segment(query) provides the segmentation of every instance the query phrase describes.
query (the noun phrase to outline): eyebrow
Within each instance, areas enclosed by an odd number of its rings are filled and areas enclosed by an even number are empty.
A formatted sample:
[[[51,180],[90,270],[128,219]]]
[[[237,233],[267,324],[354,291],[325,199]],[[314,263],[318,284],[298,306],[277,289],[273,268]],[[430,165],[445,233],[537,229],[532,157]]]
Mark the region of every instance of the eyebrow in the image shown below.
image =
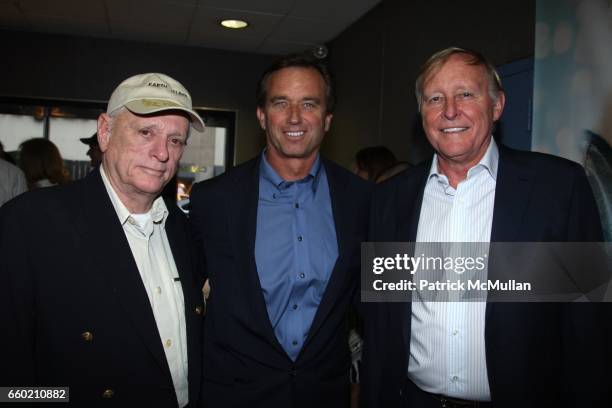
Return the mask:
[[[154,129],[156,130],[160,128],[157,124],[153,123],[146,124],[140,123],[134,121],[127,124],[132,129],[137,131],[143,129],[152,130],[150,129]]]
[[[321,98],[312,96],[307,96],[300,99],[300,102],[313,102],[319,104],[321,103]],[[269,102],[273,103],[279,101],[289,100],[289,98],[285,96],[277,96],[270,98]]]
[[[158,124],[154,123],[144,125],[136,123],[132,123],[131,125],[130,123],[130,128],[137,131],[141,129],[144,129],[156,131],[156,132],[161,130],[161,128]],[[176,137],[178,136],[186,140],[188,136],[180,131],[170,133],[166,136],[171,137]]]
[[[461,84],[455,87],[451,90],[451,94],[452,93],[459,91],[469,91],[474,92],[483,90],[481,86],[475,85],[471,86],[467,84]],[[437,88],[436,89],[429,92],[423,91],[423,95],[426,96],[436,94],[436,93],[443,94],[445,93],[445,90],[444,90]]]

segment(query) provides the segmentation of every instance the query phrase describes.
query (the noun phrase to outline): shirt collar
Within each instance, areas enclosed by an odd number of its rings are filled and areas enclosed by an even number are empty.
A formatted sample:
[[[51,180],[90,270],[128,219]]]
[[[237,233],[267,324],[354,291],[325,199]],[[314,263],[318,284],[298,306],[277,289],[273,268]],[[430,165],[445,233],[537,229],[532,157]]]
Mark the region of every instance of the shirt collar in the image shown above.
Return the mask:
[[[267,150],[265,148],[261,154],[260,173],[261,177],[274,185],[277,189],[281,190],[284,184],[285,186],[288,182],[281,178],[268,162],[265,154]],[[321,173],[322,167],[319,153],[317,153],[315,160],[309,171],[307,176],[300,180],[296,180],[295,182],[307,182],[312,180],[312,189],[314,193],[317,190]]]
[[[102,180],[121,224],[124,225],[129,219],[131,214],[130,212],[123,203],[118,196],[104,171],[104,166],[100,165],[99,167]],[[151,220],[155,223],[160,223],[164,224],[168,214],[168,210],[161,196],[155,199],[150,210],[149,211],[151,215]]]
[[[499,159],[499,150],[493,137],[491,137],[489,145],[485,153],[479,162],[474,166],[468,170],[468,177],[478,168],[485,168],[493,180],[496,182]],[[428,176],[428,181],[433,176],[446,179],[448,178],[438,170],[438,155],[434,153],[432,164]]]

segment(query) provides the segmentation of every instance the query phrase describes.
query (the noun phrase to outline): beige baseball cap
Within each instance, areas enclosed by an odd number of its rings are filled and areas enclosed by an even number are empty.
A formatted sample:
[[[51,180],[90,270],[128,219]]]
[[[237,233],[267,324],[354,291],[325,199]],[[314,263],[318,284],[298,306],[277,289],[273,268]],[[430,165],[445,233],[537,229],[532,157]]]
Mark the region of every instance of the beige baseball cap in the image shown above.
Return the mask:
[[[193,128],[201,132],[204,130],[204,123],[200,116],[192,109],[192,101],[189,92],[184,88],[182,84],[167,75],[159,73],[146,73],[133,76],[121,82],[113,92],[108,103],[107,112],[109,114],[124,106],[133,113],[138,114],[149,114],[169,110],[180,110],[188,113],[191,119],[191,124]]]

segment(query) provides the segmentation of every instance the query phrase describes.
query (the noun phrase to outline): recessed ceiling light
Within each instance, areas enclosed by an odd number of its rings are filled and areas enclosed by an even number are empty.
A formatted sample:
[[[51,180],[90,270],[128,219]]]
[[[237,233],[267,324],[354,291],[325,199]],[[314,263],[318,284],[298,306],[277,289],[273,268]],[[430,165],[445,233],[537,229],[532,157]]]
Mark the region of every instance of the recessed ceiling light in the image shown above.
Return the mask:
[[[228,19],[226,20],[222,20],[220,23],[223,27],[231,29],[241,29],[246,27],[249,25],[247,21],[242,20],[232,19]]]

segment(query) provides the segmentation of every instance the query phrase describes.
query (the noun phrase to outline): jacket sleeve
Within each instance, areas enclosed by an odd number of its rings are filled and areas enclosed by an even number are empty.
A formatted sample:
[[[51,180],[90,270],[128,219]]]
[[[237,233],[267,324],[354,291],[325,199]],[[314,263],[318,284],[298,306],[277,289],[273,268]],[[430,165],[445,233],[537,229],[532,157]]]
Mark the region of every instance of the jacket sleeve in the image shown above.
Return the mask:
[[[36,279],[29,265],[32,254],[29,253],[29,240],[33,238],[34,231],[23,225],[31,219],[24,210],[18,207],[24,201],[17,199],[2,207],[0,211],[0,326],[2,330],[0,337],[0,359],[2,366],[0,373],[0,386],[31,386],[36,385],[35,365],[35,338],[36,316],[35,308],[36,298]]]

